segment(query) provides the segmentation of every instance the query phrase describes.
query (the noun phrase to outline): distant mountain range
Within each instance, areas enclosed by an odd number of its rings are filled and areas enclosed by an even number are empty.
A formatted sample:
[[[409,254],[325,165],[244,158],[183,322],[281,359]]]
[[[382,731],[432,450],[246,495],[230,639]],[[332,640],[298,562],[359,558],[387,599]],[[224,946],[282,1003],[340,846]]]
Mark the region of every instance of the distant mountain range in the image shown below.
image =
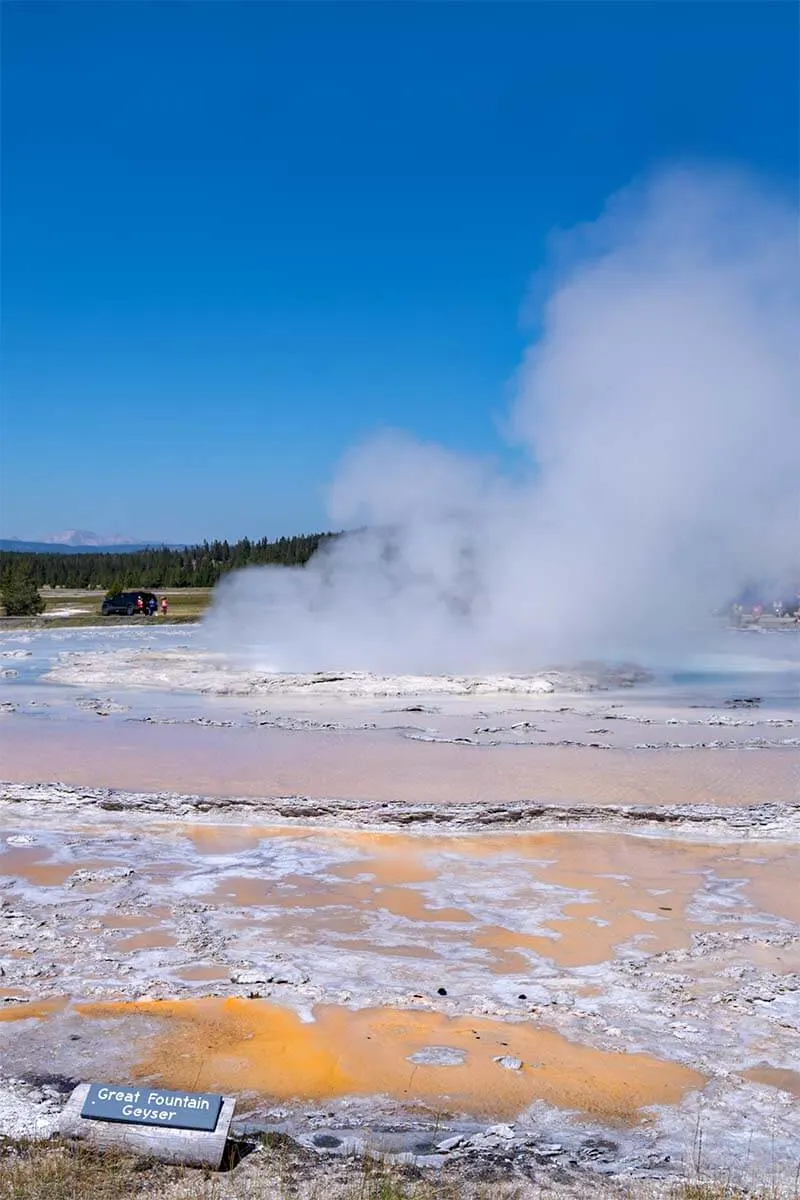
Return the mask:
[[[73,547],[99,547],[143,545],[143,540],[120,534],[98,534],[91,531],[73,529],[44,536],[41,540],[42,543]]]
[[[29,541],[13,537],[0,540],[0,550],[24,553],[127,553],[165,544],[154,540],[148,542],[117,534],[105,535],[83,530],[69,530],[45,536],[41,541]],[[171,545],[170,549],[179,549],[183,547]]]

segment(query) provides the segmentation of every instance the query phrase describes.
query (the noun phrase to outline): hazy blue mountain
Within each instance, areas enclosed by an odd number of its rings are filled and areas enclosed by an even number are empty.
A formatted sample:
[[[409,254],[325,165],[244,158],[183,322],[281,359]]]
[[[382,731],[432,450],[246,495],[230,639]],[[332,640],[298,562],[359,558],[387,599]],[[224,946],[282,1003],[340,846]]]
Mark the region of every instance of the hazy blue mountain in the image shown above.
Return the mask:
[[[103,544],[47,541],[40,542],[23,540],[16,538],[0,539],[0,550],[24,553],[127,553],[160,546],[164,544],[156,541],[146,542],[127,542]],[[169,549],[183,549],[182,545],[171,544]]]
[[[40,540],[45,543],[50,543],[70,548],[89,547],[95,548],[102,547],[121,547],[146,544],[139,538],[121,534],[98,534],[92,531],[71,529],[46,535]]]

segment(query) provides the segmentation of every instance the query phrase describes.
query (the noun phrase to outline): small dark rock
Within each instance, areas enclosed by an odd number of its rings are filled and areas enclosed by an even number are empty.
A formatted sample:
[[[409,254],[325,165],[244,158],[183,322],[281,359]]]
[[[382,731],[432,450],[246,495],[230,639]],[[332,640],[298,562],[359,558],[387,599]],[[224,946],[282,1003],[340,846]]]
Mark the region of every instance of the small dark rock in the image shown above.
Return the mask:
[[[607,1162],[613,1161],[619,1150],[618,1143],[606,1138],[598,1137],[589,1137],[581,1143],[579,1151],[582,1157]]]
[[[80,1081],[72,1077],[58,1074],[44,1073],[25,1076],[25,1082],[36,1088],[46,1087],[50,1088],[61,1095],[65,1095],[73,1091]]]
[[[437,990],[437,994],[441,996],[446,996],[447,992],[446,988],[440,986]]]

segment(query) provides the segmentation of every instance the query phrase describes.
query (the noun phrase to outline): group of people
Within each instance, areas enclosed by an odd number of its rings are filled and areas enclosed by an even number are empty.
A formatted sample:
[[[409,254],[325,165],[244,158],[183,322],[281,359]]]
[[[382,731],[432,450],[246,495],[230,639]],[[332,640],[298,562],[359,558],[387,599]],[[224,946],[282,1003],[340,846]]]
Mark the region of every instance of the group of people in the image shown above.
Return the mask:
[[[800,623],[800,592],[793,600],[788,602],[779,598],[765,605],[762,601],[758,601],[752,604],[734,603],[731,608],[731,616],[736,624],[742,624],[747,618],[757,623],[765,613],[779,618],[788,617],[794,617],[796,623]]]
[[[145,601],[144,595],[137,595],[136,606],[139,613],[148,616],[152,616],[156,614],[158,607],[158,602],[156,597],[152,595]],[[168,613],[168,601],[166,596],[163,596],[160,603],[160,609],[162,617],[166,617]]]

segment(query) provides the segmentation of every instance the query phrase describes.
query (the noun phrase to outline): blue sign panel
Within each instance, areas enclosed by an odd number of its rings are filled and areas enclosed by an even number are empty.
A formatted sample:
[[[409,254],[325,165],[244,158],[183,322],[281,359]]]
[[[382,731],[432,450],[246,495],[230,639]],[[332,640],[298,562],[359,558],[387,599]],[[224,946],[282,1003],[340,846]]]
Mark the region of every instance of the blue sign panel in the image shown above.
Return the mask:
[[[214,1132],[222,1105],[222,1095],[174,1091],[166,1088],[145,1086],[91,1084],[81,1112],[83,1118],[105,1121],[152,1126],[169,1129],[185,1129]]]

